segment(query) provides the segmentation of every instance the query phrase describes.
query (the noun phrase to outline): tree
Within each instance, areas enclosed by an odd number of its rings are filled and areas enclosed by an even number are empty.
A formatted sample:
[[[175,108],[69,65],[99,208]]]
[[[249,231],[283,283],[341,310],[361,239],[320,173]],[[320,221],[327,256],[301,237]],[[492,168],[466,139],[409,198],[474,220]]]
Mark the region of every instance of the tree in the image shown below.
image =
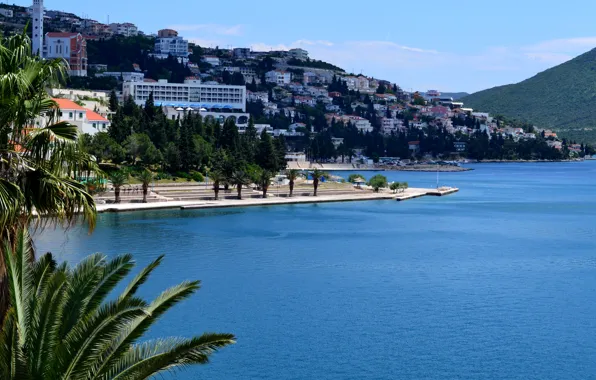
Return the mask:
[[[46,89],[62,85],[67,70],[62,59],[41,60],[32,56],[30,39],[25,32],[0,39],[0,241],[7,241],[6,245],[0,245],[0,253],[15,242],[17,228],[27,226],[43,226],[62,223],[69,224],[79,220],[87,221],[91,230],[94,226],[96,215],[95,202],[84,186],[75,179],[84,172],[92,172],[98,175],[102,173],[93,157],[81,150],[77,142],[78,132],[77,127],[59,121],[57,103],[51,99]],[[4,316],[7,305],[7,289],[5,263],[0,254],[0,324]],[[39,117],[47,121],[46,127],[30,129],[31,123]]]
[[[374,176],[368,181],[368,186],[371,186],[375,192],[379,192],[379,188],[384,188],[388,186],[387,179],[385,176],[378,174]]]
[[[379,94],[385,94],[387,92],[387,88],[386,88],[385,84],[381,83],[377,88],[376,93]]]
[[[242,187],[251,183],[251,179],[249,175],[243,170],[237,170],[232,173],[232,174],[229,179],[229,180],[232,184],[237,186],[238,198],[240,201],[242,198]]]
[[[267,198],[267,192],[269,188],[273,174],[269,171],[260,169],[258,173],[257,182],[261,189],[262,190],[263,198]]]
[[[151,182],[153,181],[154,177],[153,173],[149,170],[148,169],[144,169],[140,174],[138,177],[142,184],[143,196],[143,203],[147,203],[147,198],[148,188]]]
[[[118,109],[119,108],[119,104],[117,96],[115,90],[113,90],[110,92],[109,103],[109,110],[112,112],[116,112]]]
[[[127,184],[129,175],[125,172],[120,170],[112,173],[109,178],[111,183],[114,188],[115,198],[115,203],[120,203],[120,193],[121,187]]]
[[[255,159],[256,163],[262,168],[269,171],[276,172],[278,167],[276,151],[271,137],[264,128],[261,134],[259,143],[258,144],[257,153]]]
[[[289,181],[289,189],[290,191],[289,196],[291,197],[293,196],[293,192],[296,179],[300,176],[300,172],[296,169],[290,169],[285,172]]]
[[[164,157],[165,163],[168,168],[170,172],[175,172],[179,170],[181,162],[180,153],[178,148],[174,142],[169,142],[166,146],[164,153]]]
[[[395,193],[401,188],[401,183],[397,182],[394,182],[390,184],[390,190],[392,190],[394,194]]]
[[[49,252],[35,261],[27,229],[20,229],[13,249],[9,248],[4,252],[9,280],[10,304],[0,337],[0,379],[147,379],[167,370],[191,364],[205,364],[208,357],[219,349],[234,343],[234,335],[210,333],[191,338],[169,338],[138,343],[149,329],[167,312],[178,303],[188,298],[199,289],[200,281],[186,281],[163,292],[151,303],[140,298],[137,292],[163,260],[162,255],[142,270],[114,300],[107,299],[134,267],[135,263],[131,255],[118,256],[110,260],[102,254],[91,255],[74,267],[64,264],[59,265]]]
[[[309,174],[311,174],[313,181],[313,185],[314,191],[313,196],[317,196],[317,192],[320,180],[327,175],[325,172],[318,170],[320,169],[315,169]]]
[[[363,175],[359,174],[355,173],[357,174],[350,174],[348,178],[348,182],[353,183],[359,182],[363,182],[365,181],[365,177]]]
[[[226,182],[226,178],[224,174],[220,171],[219,170],[215,170],[208,173],[208,177],[213,183],[214,199],[218,201],[218,197],[221,183]]]
[[[149,136],[143,133],[136,133],[129,136],[124,143],[129,158],[129,162],[134,165],[139,160],[145,165],[149,165],[157,163],[160,161],[161,155],[150,139]]]

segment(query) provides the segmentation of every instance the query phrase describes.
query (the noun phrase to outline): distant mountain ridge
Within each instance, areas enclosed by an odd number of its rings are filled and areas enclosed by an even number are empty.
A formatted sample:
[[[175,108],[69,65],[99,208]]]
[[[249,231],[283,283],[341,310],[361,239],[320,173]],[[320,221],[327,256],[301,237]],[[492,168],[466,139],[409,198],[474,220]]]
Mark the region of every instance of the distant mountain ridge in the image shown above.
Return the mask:
[[[580,140],[584,139],[592,142],[596,142],[596,48],[569,61],[540,73],[520,83],[496,87],[472,94],[462,99],[466,107],[528,122],[534,123],[537,127],[550,128],[567,137]]]

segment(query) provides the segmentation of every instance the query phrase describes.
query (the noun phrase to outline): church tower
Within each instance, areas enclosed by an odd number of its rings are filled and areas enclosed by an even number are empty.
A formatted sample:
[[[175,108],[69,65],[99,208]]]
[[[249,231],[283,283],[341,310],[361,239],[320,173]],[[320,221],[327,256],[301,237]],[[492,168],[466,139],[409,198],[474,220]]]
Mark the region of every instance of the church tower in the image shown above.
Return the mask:
[[[39,55],[41,58],[43,54],[43,44],[44,38],[43,23],[44,11],[43,0],[33,0],[32,17],[32,51],[33,55]]]

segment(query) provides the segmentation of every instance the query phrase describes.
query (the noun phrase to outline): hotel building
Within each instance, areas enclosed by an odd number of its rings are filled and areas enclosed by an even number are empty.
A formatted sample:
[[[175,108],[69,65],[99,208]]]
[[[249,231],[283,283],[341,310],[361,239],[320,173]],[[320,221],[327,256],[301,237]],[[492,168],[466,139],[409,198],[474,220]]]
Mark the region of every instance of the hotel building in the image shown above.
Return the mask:
[[[153,94],[155,105],[178,107],[190,107],[194,108],[236,110],[246,111],[246,87],[215,84],[201,84],[199,79],[191,78],[187,78],[184,83],[170,83],[166,80],[160,80],[156,82],[123,82],[123,98],[132,97],[137,105],[144,105],[152,92]]]

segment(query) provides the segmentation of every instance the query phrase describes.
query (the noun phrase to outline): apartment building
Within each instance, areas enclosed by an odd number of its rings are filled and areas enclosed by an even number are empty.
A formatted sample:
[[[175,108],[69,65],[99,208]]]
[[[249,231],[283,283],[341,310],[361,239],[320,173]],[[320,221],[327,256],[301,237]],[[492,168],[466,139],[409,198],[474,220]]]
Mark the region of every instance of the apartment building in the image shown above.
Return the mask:
[[[178,34],[175,30],[167,29],[163,29],[158,32],[158,37],[155,42],[153,56],[160,59],[166,59],[169,55],[182,59],[184,63],[188,62],[189,51],[188,40],[186,40]]]
[[[291,73],[289,72],[284,71],[280,70],[273,70],[271,71],[270,71],[265,74],[265,78],[266,82],[271,83],[276,83],[274,84],[280,85],[289,84],[291,81]]]
[[[305,61],[306,60],[309,58],[308,51],[305,50],[300,48],[297,48],[289,50],[289,54],[291,57],[296,59]]]
[[[137,36],[139,32],[137,27],[135,24],[129,23],[110,23],[109,27],[113,34],[118,35],[127,36],[125,37]]]
[[[131,95],[137,105],[143,105],[152,92],[156,104],[172,106],[179,106],[210,109],[220,109],[239,110],[246,111],[246,86],[234,86],[215,84],[203,84],[197,79],[188,79],[183,83],[170,83],[166,80],[160,80],[156,82],[123,82],[123,93],[124,99]]]

